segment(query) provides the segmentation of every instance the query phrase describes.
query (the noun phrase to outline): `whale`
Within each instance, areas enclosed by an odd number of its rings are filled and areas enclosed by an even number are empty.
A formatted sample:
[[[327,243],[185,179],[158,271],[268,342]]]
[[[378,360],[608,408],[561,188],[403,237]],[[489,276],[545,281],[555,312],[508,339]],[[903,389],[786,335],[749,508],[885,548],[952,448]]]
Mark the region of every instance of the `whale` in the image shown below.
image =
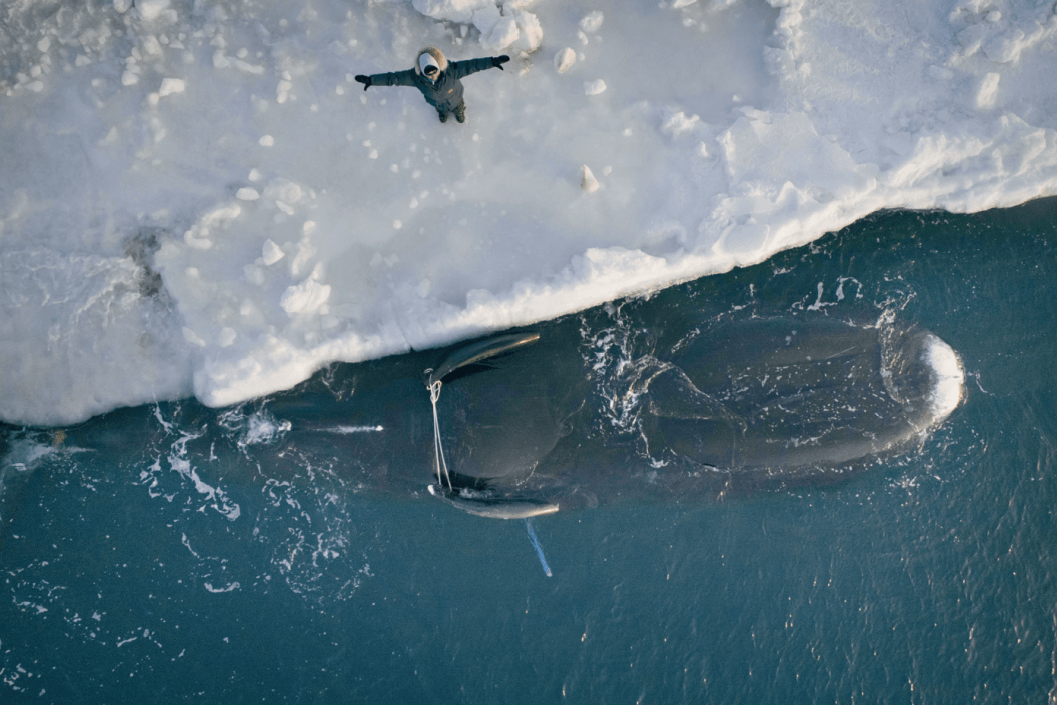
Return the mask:
[[[80,451],[98,449],[132,467],[155,455],[179,457],[178,463],[233,483],[301,482],[319,472],[333,473],[343,486],[364,497],[397,497],[426,501],[488,519],[522,519],[619,503],[694,502],[809,486],[820,487],[847,482],[892,457],[919,448],[963,401],[965,374],[958,354],[934,332],[884,314],[876,321],[857,322],[821,315],[755,313],[649,327],[612,326],[585,332],[584,320],[571,319],[367,362],[332,364],[295,388],[225,409],[209,409],[192,399],[115,411],[63,431],[63,446]]]
[[[267,405],[275,423],[289,430],[270,452],[333,459],[358,476],[363,488],[427,496],[474,515],[496,519],[520,519],[628,500],[683,501],[805,485],[826,485],[852,478],[886,457],[917,447],[959,406],[965,389],[961,360],[948,344],[926,329],[885,320],[862,324],[821,317],[779,315],[732,320],[679,336],[675,342],[631,353],[602,373],[581,346],[531,330],[506,333],[388,363],[379,360],[361,371],[353,394],[337,399],[325,388],[278,395]],[[339,433],[340,428],[379,429],[375,432]]]

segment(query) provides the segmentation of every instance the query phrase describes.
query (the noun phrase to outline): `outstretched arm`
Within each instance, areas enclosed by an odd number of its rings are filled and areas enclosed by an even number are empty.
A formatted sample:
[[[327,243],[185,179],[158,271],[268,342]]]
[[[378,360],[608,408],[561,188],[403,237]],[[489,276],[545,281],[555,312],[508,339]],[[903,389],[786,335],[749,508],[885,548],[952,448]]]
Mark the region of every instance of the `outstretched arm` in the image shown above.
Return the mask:
[[[414,69],[410,69],[404,71],[374,74],[369,76],[365,75],[358,75],[354,77],[356,81],[364,84],[364,90],[372,86],[414,86]]]
[[[476,72],[492,68],[498,68],[503,71],[502,64],[510,60],[508,55],[502,55],[497,57],[487,57],[460,61],[450,62],[446,72],[458,79]]]

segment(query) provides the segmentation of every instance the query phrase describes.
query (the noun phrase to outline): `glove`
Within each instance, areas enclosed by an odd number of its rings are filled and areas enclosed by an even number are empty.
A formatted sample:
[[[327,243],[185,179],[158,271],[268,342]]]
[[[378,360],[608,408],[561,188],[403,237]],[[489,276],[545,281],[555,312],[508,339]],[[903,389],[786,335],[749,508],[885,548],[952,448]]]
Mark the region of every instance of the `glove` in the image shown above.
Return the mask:
[[[364,84],[364,89],[365,91],[372,86],[371,78],[366,75],[356,75],[353,80]]]
[[[501,70],[503,70],[502,64],[508,62],[510,59],[510,57],[506,55],[502,55],[500,56],[492,58],[492,66]]]

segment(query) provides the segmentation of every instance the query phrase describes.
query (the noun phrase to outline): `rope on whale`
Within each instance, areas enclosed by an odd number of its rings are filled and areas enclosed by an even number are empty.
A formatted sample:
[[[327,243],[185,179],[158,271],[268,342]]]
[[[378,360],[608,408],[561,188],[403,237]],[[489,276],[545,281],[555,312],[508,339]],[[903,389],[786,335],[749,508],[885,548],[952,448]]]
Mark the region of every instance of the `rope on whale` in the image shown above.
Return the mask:
[[[517,349],[536,342],[541,336],[537,333],[503,335],[474,343],[453,352],[443,361],[437,369],[430,368],[424,371],[426,386],[429,390],[432,407],[434,435],[435,465],[438,482],[445,481],[449,492],[454,491],[444,455],[437,408],[443,378],[461,367],[480,362],[488,358]]]
[[[432,407],[434,435],[436,472],[439,483],[442,477],[441,473],[443,470],[443,477],[447,482],[448,490],[452,492],[452,486],[446,463],[444,456],[441,436],[439,426],[437,407],[437,402],[439,398],[442,383],[439,379],[429,383],[429,388]]]

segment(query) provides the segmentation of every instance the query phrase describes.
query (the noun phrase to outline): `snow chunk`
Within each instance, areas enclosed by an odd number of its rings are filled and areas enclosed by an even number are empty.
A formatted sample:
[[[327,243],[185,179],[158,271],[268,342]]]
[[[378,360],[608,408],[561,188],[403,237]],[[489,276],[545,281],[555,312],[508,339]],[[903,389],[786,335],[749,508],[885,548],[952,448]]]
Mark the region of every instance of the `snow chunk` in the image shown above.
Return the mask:
[[[958,33],[957,38],[961,46],[965,56],[971,56],[979,50],[985,38],[989,35],[990,31],[989,26],[982,24],[974,24]]]
[[[163,48],[156,36],[148,35],[143,37],[140,46],[142,53],[149,57],[156,58],[160,58],[163,53]]]
[[[137,0],[135,5],[143,19],[147,21],[152,21],[158,18],[162,13],[170,7],[170,0]]]
[[[502,18],[502,15],[498,6],[493,3],[486,3],[473,11],[471,17],[471,22],[480,32],[482,45],[485,43],[485,38],[490,36]]]
[[[566,47],[555,54],[554,63],[556,69],[558,73],[563,73],[569,70],[576,62],[576,53],[572,48]]]
[[[674,138],[678,138],[683,135],[691,132],[700,125],[700,118],[696,114],[689,117],[682,111],[678,111],[670,113],[661,126],[662,131],[670,135]]]
[[[584,90],[585,94],[590,96],[602,94],[607,88],[605,81],[601,79],[595,79],[597,80],[586,82],[584,84]]]
[[[262,248],[262,259],[265,265],[271,266],[282,259],[286,255],[276,243],[270,239],[267,239]]]
[[[299,202],[302,198],[304,193],[301,187],[297,184],[288,180],[280,178],[270,182],[265,189],[264,194],[266,198],[279,200],[286,204],[294,204]]]
[[[996,105],[997,94],[1000,78],[999,73],[991,72],[984,77],[981,82],[978,89],[975,100],[975,105],[978,110],[987,110],[992,108]]]
[[[444,20],[459,23],[471,23],[474,11],[490,6],[494,8],[496,4],[490,0],[412,0],[413,7],[422,14],[435,19]]]
[[[502,49],[510,45],[519,38],[520,33],[516,21],[511,17],[504,17],[497,21],[486,42],[482,36],[481,45],[486,48],[496,50]]]
[[[158,95],[161,97],[165,97],[172,94],[185,92],[185,84],[183,80],[174,78],[164,78],[158,91]]]
[[[1052,13],[1045,25],[1038,22],[1023,23],[1020,27],[1007,28],[993,35],[982,43],[982,51],[988,59],[996,63],[1007,64],[1016,64],[1025,53],[1032,53],[1042,42],[1050,42],[1057,33],[1057,23]],[[987,18],[991,26],[1000,28],[1001,12],[993,11]],[[991,21],[991,15],[998,15],[998,19]]]
[[[210,236],[218,228],[223,227],[231,221],[239,217],[242,208],[237,204],[230,204],[215,208],[200,218],[198,222],[184,234],[184,242],[189,246],[196,249],[204,250],[212,248],[214,244]]]
[[[531,54],[539,49],[543,41],[543,30],[537,16],[532,13],[518,11],[514,14],[514,19],[518,27],[519,35],[516,41],[512,42],[511,47],[516,50]]]
[[[241,59],[233,59],[235,66],[241,71],[254,75],[263,75],[265,71],[265,66],[252,64]]]
[[[542,43],[543,32],[537,17],[531,13],[522,11],[521,7],[526,3],[514,0],[503,3],[503,14],[494,0],[412,0],[413,7],[422,14],[438,20],[474,26],[480,34],[480,42],[483,47],[495,51],[510,47],[528,53],[536,51]]]
[[[604,18],[604,13],[601,11],[593,11],[582,18],[579,24],[580,29],[586,33],[597,33],[603,24]]]
[[[319,310],[325,303],[330,295],[331,285],[322,285],[313,279],[308,279],[299,284],[288,287],[280,299],[280,305],[282,309],[292,316],[299,314],[310,314]]]
[[[581,171],[581,186],[583,190],[589,193],[596,191],[599,187],[599,183],[591,170],[587,165],[583,165]]]
[[[237,190],[236,196],[239,200],[248,201],[254,201],[259,199],[260,195],[258,191],[251,187],[243,187]]]
[[[182,330],[183,335],[186,341],[191,344],[200,347],[205,347],[206,344],[204,340],[194,331],[187,327],[183,327]]]

